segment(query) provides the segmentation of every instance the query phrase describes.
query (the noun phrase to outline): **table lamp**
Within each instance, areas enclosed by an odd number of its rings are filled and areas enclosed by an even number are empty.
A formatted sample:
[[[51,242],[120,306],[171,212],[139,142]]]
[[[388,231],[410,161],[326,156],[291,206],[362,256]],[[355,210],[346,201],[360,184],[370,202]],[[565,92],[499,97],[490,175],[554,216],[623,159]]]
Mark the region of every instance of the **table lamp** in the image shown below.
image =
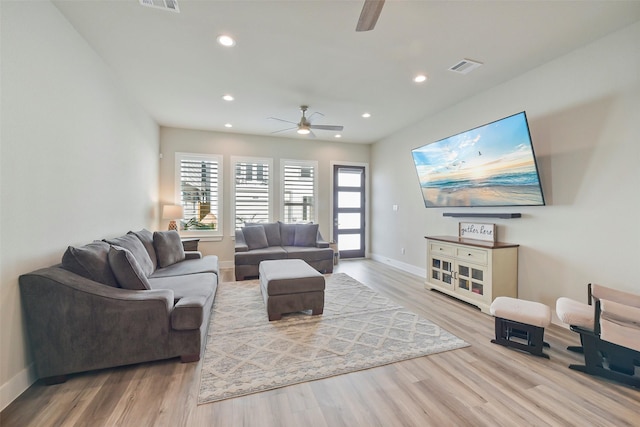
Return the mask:
[[[179,205],[163,205],[163,213],[162,215],[163,219],[168,219],[170,220],[168,228],[170,230],[178,230],[176,219],[181,219],[184,215],[183,211],[183,207]]]

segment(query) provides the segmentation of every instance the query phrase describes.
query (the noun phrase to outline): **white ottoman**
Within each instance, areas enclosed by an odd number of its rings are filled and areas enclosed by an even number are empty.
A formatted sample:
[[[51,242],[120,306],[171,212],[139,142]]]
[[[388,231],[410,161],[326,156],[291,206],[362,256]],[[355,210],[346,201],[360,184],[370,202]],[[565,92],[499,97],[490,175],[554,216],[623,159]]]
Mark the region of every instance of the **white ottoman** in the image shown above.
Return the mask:
[[[543,353],[543,346],[550,346],[544,342],[544,329],[551,322],[551,310],[545,304],[508,297],[497,297],[490,306],[490,313],[495,316],[495,338],[491,342],[508,347],[515,348],[537,356],[548,358],[550,357]]]

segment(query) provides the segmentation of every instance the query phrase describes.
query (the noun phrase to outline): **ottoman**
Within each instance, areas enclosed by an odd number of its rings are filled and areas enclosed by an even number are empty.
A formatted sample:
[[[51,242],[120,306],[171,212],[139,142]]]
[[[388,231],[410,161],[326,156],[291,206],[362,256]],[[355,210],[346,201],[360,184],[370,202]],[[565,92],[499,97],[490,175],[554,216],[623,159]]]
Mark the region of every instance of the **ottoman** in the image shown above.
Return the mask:
[[[280,320],[283,314],[307,310],[311,310],[313,315],[323,314],[325,281],[324,276],[302,260],[296,259],[287,259],[285,260],[272,260],[262,261],[259,266],[260,287],[267,311],[269,321]]]
[[[549,325],[551,318],[551,312],[549,307],[541,303],[506,297],[497,297],[490,306],[490,313],[495,316],[495,338],[490,342],[525,351],[537,356],[549,358],[547,354],[543,354],[543,346],[550,346],[544,342],[544,328]]]

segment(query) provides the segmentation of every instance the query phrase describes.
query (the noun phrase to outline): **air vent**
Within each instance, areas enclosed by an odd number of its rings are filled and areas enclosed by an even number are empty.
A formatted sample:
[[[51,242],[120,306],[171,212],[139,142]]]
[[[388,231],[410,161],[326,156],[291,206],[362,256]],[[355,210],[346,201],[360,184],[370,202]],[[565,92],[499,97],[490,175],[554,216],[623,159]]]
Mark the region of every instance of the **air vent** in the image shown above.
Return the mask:
[[[139,0],[141,5],[156,8],[170,11],[174,12],[179,13],[179,9],[178,5],[177,0]]]
[[[450,71],[462,74],[467,74],[473,70],[479,67],[484,64],[479,62],[467,59],[460,60],[461,61],[449,68],[449,72]]]

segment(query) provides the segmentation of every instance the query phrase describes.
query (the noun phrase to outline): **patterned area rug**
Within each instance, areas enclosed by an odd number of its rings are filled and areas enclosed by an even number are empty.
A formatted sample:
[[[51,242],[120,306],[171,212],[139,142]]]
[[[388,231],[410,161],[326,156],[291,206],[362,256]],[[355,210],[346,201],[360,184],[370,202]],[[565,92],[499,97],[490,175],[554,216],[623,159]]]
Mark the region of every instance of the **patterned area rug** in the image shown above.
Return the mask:
[[[383,365],[467,346],[465,342],[434,324],[401,307],[345,274],[339,273],[326,276],[325,306],[323,315],[311,316],[309,311],[284,315],[282,320],[269,322],[257,280],[221,283],[216,295],[201,373],[199,404],[203,404]]]

